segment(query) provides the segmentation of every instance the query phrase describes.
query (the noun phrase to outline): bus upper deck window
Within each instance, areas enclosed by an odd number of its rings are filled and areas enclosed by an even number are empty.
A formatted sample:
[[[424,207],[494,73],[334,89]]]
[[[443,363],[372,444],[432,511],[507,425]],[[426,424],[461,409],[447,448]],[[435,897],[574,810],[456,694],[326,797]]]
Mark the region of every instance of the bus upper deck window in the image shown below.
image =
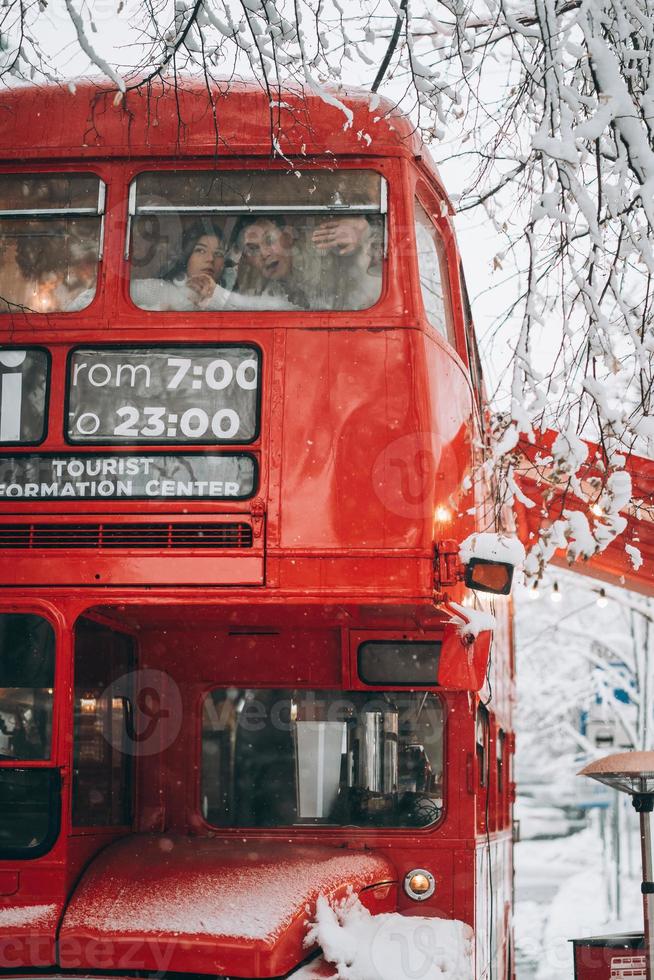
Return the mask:
[[[0,174],[0,313],[21,310],[44,313],[80,311],[88,306],[95,296],[98,262],[101,255],[102,225],[105,186],[96,176],[88,174],[43,174]]]
[[[131,186],[130,209],[131,298],[138,307],[149,310],[218,311],[250,310],[357,310],[370,308],[381,296],[386,204],[385,181],[376,172],[360,170],[304,171],[298,174],[279,171],[177,171],[141,174]]]
[[[416,199],[415,204],[417,254],[421,289],[425,311],[428,320],[454,347],[455,341],[450,311],[449,292],[447,282],[447,270],[444,246],[439,233],[422,206]]]

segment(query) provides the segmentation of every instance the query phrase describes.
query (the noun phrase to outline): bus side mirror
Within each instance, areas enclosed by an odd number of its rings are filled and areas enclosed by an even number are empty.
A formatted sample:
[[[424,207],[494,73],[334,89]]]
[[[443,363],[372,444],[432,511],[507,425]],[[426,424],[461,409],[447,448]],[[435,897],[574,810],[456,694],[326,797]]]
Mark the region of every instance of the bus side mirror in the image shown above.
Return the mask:
[[[510,594],[514,570],[514,565],[507,563],[479,558],[471,558],[465,568],[465,585],[474,590],[502,595]]]

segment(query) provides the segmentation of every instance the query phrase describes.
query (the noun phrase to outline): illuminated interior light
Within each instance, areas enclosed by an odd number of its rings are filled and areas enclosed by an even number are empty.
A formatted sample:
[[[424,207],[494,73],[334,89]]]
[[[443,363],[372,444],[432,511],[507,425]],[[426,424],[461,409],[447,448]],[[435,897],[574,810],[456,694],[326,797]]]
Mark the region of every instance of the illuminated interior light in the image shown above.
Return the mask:
[[[436,884],[433,875],[428,871],[424,869],[414,869],[406,874],[404,881],[404,890],[409,897],[417,901],[423,901],[434,895]]]
[[[596,599],[596,605],[600,608],[605,608],[608,604],[608,599],[604,587],[599,590],[597,601]]]
[[[559,590],[558,582],[554,582],[552,589],[551,595],[550,597],[552,602],[559,602],[562,600],[562,596]]]
[[[46,282],[40,283],[35,290],[34,295],[34,307],[41,312],[49,312],[55,310],[57,305],[56,298],[54,294],[58,284],[55,279],[49,278]]]
[[[435,518],[436,522],[441,523],[449,523],[452,519],[452,515],[451,511],[447,508],[443,506],[438,506],[435,511]]]
[[[95,712],[97,706],[97,702],[96,698],[92,697],[82,697],[80,700],[80,707],[82,712],[87,713],[91,713]]]
[[[528,596],[531,601],[539,600],[540,594],[538,587],[538,583],[536,581],[531,587],[528,592]]]

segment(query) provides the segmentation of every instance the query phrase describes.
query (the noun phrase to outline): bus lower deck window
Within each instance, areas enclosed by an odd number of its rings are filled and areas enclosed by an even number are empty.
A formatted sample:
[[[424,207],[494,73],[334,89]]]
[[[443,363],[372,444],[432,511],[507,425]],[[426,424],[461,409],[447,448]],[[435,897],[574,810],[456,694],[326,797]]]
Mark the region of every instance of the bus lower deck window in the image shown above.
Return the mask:
[[[378,173],[362,171],[307,171],[297,174],[281,172],[216,172],[178,171],[140,174],[131,188],[131,297],[136,306],[150,310],[227,311],[240,310],[354,310],[371,308],[381,295],[384,233],[385,185]]]
[[[28,613],[1,613],[0,618],[0,783],[0,858],[30,858],[45,852],[53,843],[59,823],[59,774],[55,768],[31,768],[30,764],[45,762],[51,758],[54,692],[55,652],[55,637],[53,627],[40,616]]]
[[[203,714],[201,808],[205,820],[214,826],[269,827],[305,824],[370,827],[426,827],[437,821],[443,812],[443,709],[439,697],[429,693],[230,689],[213,691],[205,698]]]
[[[76,312],[88,306],[95,296],[99,258],[101,253],[102,216],[104,208],[104,184],[92,174],[53,174],[0,175],[0,312],[26,311],[39,313]]]
[[[45,760],[50,757],[54,677],[54,631],[49,623],[38,615],[17,613],[2,613],[0,617],[0,761]]]

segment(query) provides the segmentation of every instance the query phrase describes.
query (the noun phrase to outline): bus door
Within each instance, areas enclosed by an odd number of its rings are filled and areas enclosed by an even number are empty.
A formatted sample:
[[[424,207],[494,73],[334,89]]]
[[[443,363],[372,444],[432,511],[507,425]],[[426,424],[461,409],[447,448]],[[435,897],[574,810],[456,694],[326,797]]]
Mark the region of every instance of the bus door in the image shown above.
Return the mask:
[[[76,625],[74,661],[74,738],[72,824],[75,832],[101,828],[126,828],[131,825],[133,812],[132,740],[130,734],[133,717],[134,650],[132,638],[125,633],[87,619],[80,619]]]

